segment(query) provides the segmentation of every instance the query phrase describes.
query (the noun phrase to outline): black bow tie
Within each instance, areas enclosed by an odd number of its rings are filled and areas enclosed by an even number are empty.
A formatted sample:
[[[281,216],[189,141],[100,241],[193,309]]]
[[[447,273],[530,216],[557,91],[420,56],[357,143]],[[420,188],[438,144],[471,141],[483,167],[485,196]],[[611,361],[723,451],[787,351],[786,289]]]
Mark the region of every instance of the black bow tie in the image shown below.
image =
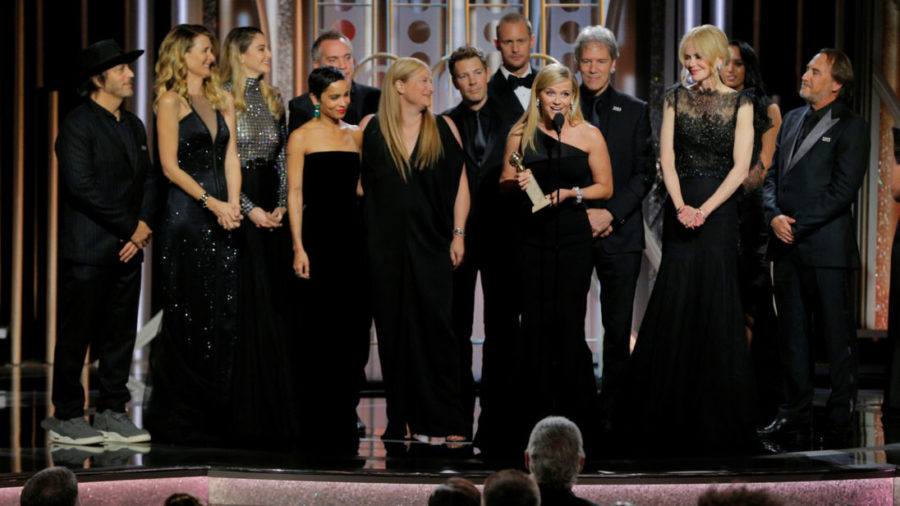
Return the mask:
[[[533,72],[523,77],[519,77],[513,74],[508,75],[507,80],[512,90],[514,90],[520,86],[531,89],[535,77]]]

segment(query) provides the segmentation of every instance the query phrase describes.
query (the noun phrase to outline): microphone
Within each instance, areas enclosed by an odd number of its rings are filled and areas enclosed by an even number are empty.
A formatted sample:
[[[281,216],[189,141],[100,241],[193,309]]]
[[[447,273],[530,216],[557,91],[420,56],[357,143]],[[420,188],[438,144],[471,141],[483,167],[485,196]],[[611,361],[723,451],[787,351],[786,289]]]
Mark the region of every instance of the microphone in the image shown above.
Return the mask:
[[[565,116],[561,113],[556,113],[552,121],[553,127],[559,137],[561,134],[561,130],[565,121]]]

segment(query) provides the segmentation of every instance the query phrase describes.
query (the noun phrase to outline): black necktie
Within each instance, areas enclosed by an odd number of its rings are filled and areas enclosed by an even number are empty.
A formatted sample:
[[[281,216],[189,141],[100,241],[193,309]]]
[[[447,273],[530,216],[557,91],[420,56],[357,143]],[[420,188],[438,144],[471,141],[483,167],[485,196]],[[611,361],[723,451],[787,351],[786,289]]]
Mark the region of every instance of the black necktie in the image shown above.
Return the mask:
[[[475,135],[473,145],[473,151],[478,164],[481,165],[486,146],[486,142],[480,118],[480,110],[474,111],[475,131]]]
[[[514,90],[518,87],[521,86],[531,89],[534,78],[534,74],[533,72],[521,78],[511,73],[507,78],[509,84],[511,89]]]
[[[795,143],[794,148],[795,154],[799,147],[814,128],[818,122],[818,117],[811,109],[805,115],[802,123],[800,133]]]

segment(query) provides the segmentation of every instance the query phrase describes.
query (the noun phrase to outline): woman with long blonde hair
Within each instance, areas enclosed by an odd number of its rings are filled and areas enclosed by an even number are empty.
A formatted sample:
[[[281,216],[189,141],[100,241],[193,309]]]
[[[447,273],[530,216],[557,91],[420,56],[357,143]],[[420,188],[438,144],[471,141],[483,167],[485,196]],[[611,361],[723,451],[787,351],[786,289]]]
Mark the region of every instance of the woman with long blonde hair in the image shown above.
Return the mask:
[[[521,209],[518,227],[521,233],[518,249],[519,294],[521,307],[521,332],[527,366],[531,372],[531,410],[523,421],[524,437],[535,422],[549,415],[562,415],[572,420],[583,429],[587,442],[591,441],[592,428],[597,425],[598,400],[592,353],[585,341],[584,327],[587,297],[593,266],[593,239],[584,199],[605,199],[612,195],[613,185],[610,162],[604,137],[597,128],[583,120],[579,100],[579,88],[572,71],[563,65],[553,64],[544,67],[535,77],[528,108],[508,136],[501,180],[501,187],[524,190],[532,179],[536,180],[550,202],[548,206],[534,213],[531,201],[520,191]],[[514,152],[521,154],[525,170],[520,172],[508,161]]]
[[[683,65],[682,82],[666,92],[660,138],[660,163],[667,194],[663,230],[663,256],[630,362],[629,408],[619,411],[627,417],[621,425],[633,430],[644,451],[701,454],[742,452],[754,449],[756,443],[753,380],[738,279],[738,210],[735,192],[748,175],[754,140],[752,99],[747,93],[734,91],[721,81],[718,70],[730,61],[728,41],[723,32],[710,24],[690,29],[682,39],[678,54]]]
[[[212,32],[200,25],[179,25],[171,29],[162,42],[156,67],[155,102],[160,163],[164,174],[170,181],[162,227],[162,287],[164,314],[160,333],[153,343],[150,360],[151,387],[146,421],[158,440],[193,442],[216,442],[228,426],[221,421],[230,401],[233,354],[238,337],[238,248],[233,230],[242,225],[239,202],[241,178],[234,133],[235,123],[233,99],[221,86],[215,63],[217,40]]]
[[[462,260],[464,252],[464,229],[469,206],[469,195],[458,131],[450,118],[435,116],[431,110],[433,89],[430,70],[424,62],[414,58],[401,58],[392,64],[385,77],[377,115],[363,118],[362,180],[368,248],[373,286],[373,308],[387,400],[388,427],[383,437],[387,439],[415,438],[426,442],[463,440],[471,436],[472,427],[464,427],[458,368],[458,351],[452,327],[452,271]]]
[[[240,293],[242,302],[239,311],[240,338],[234,364],[232,408],[232,435],[241,441],[263,444],[281,443],[295,435],[296,420],[285,323],[287,308],[287,284],[290,280],[288,238],[282,220],[286,212],[287,181],[285,166],[286,125],[285,112],[278,89],[266,83],[264,76],[271,71],[272,55],[265,35],[256,27],[237,27],[228,32],[223,45],[221,71],[225,89],[233,93],[236,119],[235,134],[242,175],[241,212],[249,221],[238,232]]]

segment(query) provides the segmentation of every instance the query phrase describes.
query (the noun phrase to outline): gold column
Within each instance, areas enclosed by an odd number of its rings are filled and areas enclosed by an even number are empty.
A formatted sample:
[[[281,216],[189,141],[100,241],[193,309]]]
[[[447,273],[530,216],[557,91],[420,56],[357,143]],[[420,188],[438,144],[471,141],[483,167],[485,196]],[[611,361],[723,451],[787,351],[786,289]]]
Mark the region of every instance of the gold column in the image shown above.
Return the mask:
[[[48,195],[47,202],[48,210],[47,223],[47,274],[46,289],[47,293],[46,302],[46,353],[45,360],[47,364],[52,364],[56,341],[57,277],[58,271],[57,252],[58,234],[58,161],[56,157],[54,146],[58,133],[58,91],[52,91],[49,98],[48,137],[50,141],[48,148]]]
[[[13,164],[12,249],[11,310],[11,349],[10,362],[17,367],[21,362],[23,268],[24,191],[24,103],[24,82],[25,10],[24,0],[16,0],[15,6],[14,55],[13,138]]]
[[[306,77],[309,72],[309,65],[312,64],[306,60],[309,53],[307,30],[308,27],[315,34],[316,26],[307,27],[304,9],[304,2],[295,2],[293,26],[294,54],[293,74],[294,88],[294,95],[298,96],[306,92]],[[317,8],[314,4],[313,9]]]

